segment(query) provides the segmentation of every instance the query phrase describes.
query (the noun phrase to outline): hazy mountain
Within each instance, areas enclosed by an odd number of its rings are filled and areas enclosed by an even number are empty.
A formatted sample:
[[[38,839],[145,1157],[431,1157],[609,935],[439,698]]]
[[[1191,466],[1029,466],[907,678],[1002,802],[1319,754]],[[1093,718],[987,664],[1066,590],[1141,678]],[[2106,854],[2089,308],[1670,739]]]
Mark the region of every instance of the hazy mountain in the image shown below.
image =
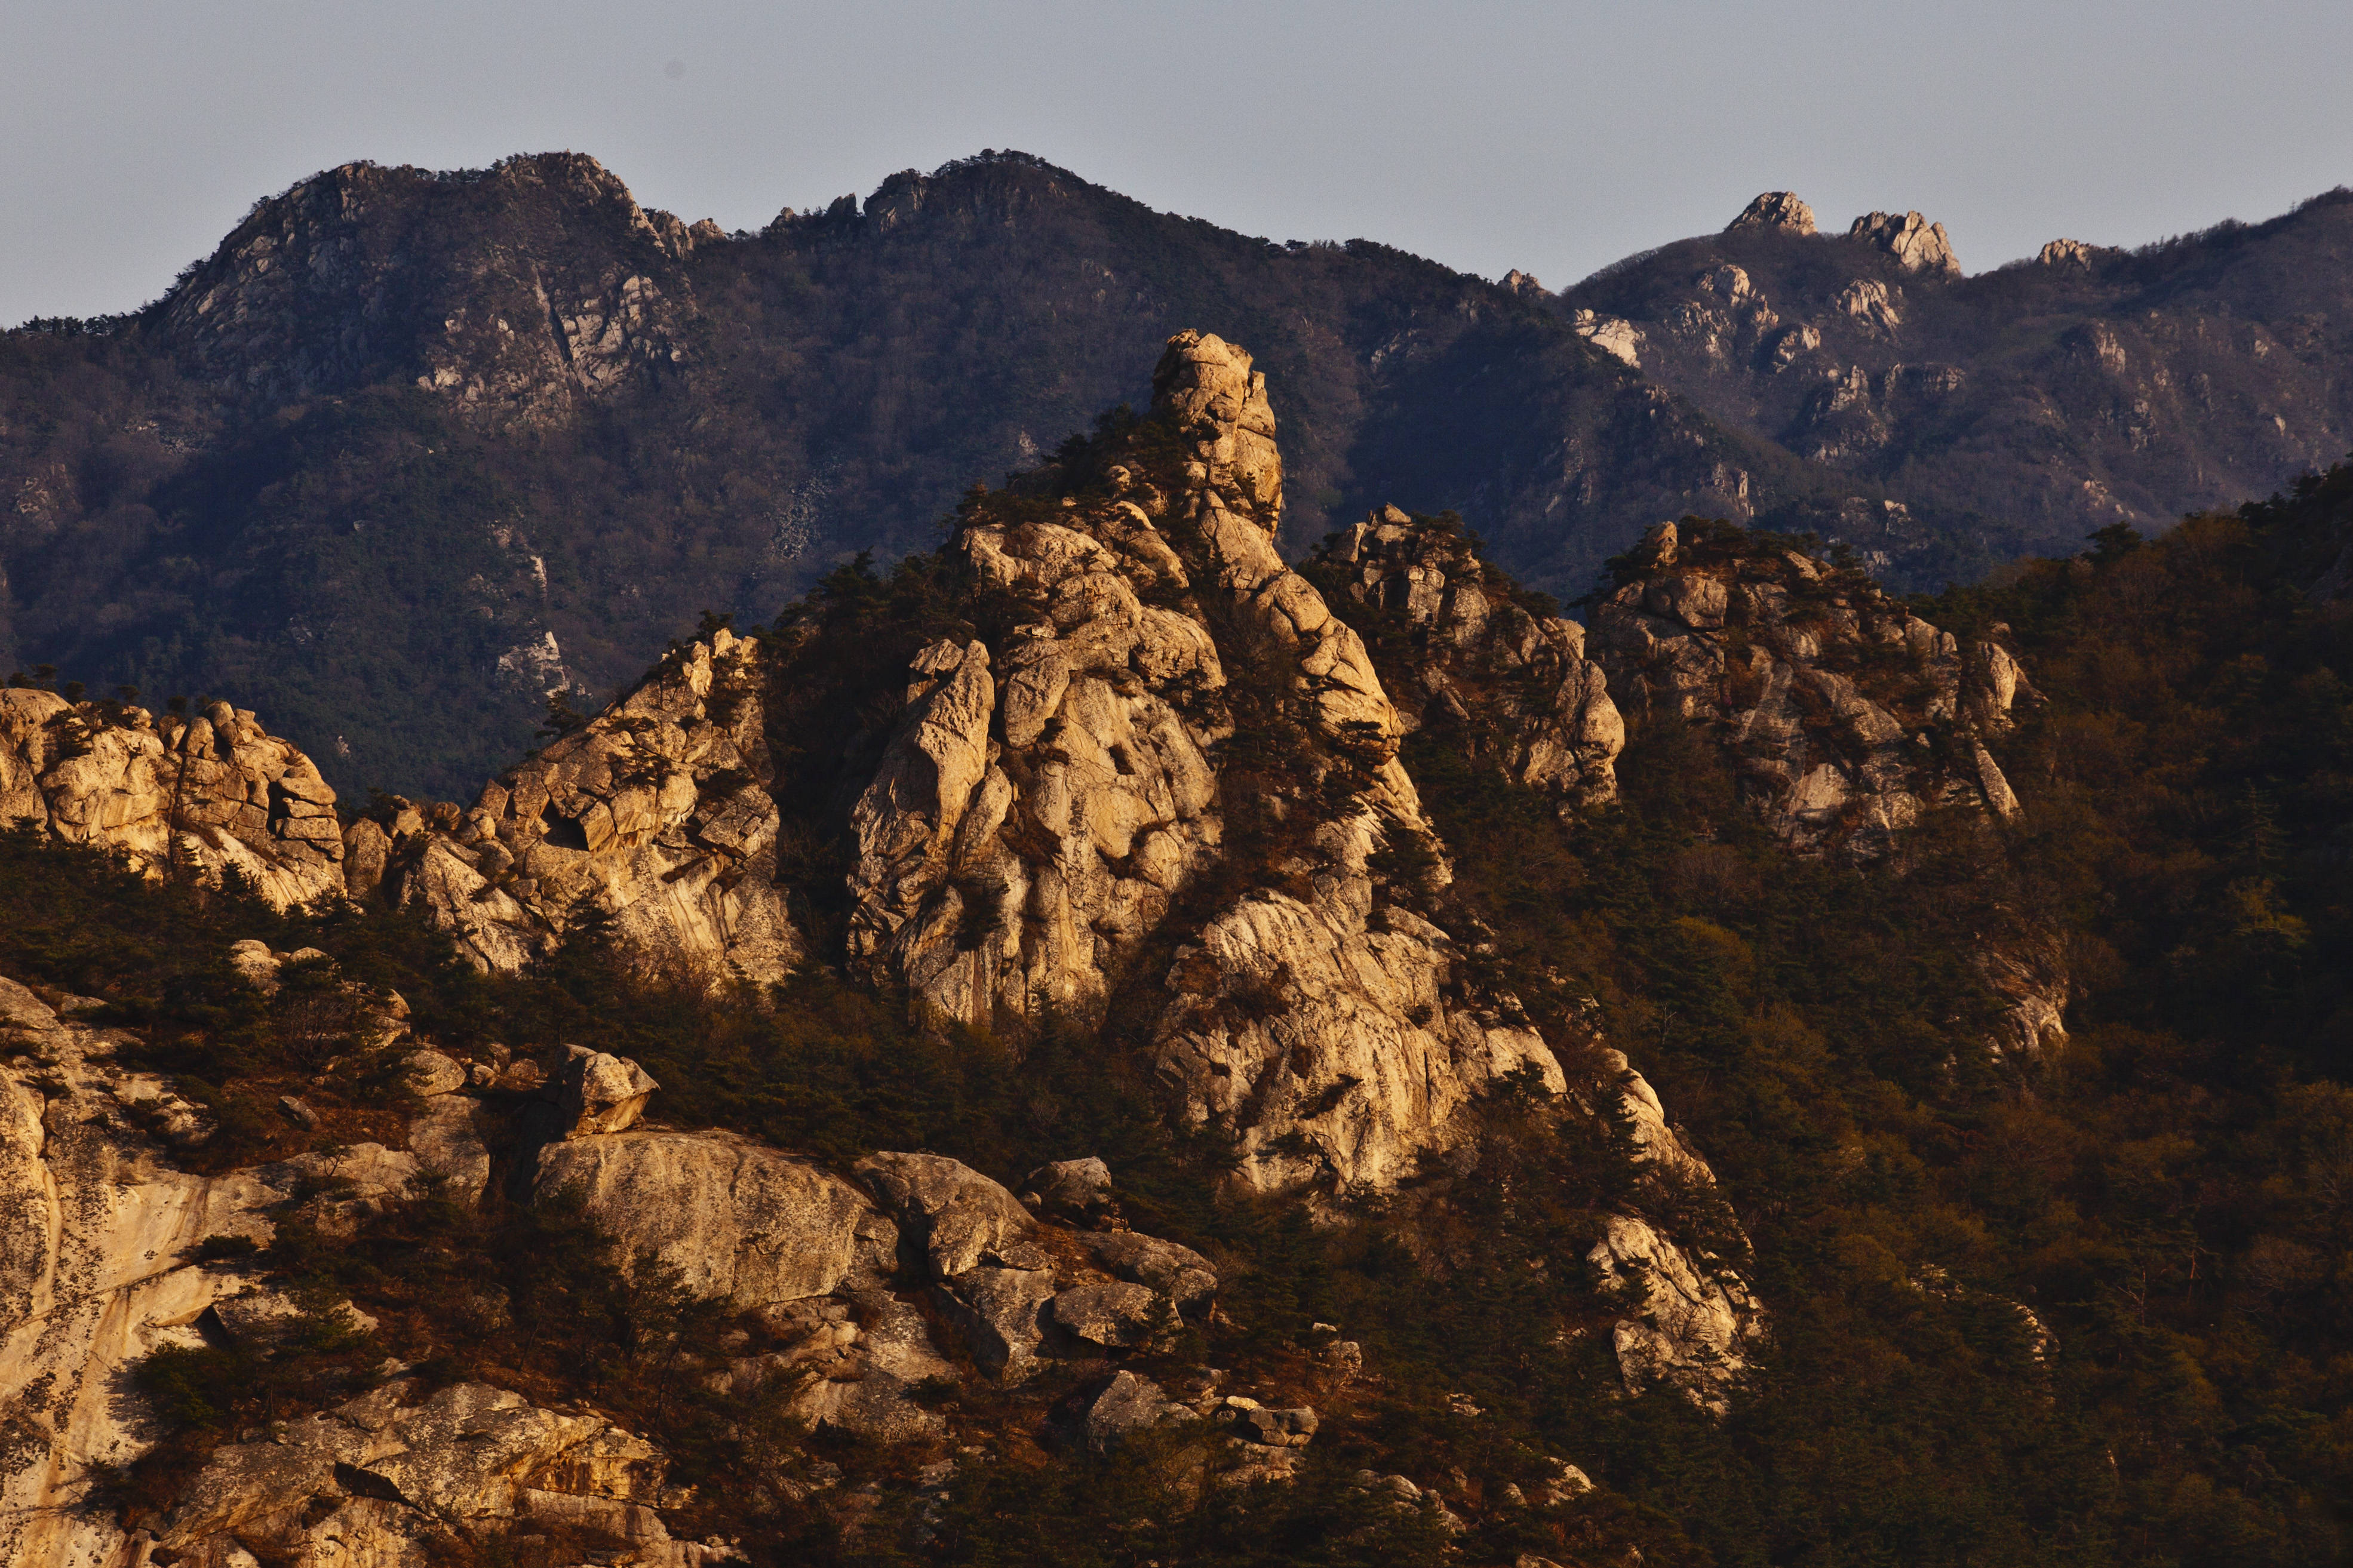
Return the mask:
[[[1294,555],[1377,503],[1460,512],[1504,566],[1566,598],[1656,519],[1694,511],[1854,540],[1898,584],[1966,579],[2035,543],[2072,548],[2085,528],[2257,492],[2344,442],[2326,355],[2343,279],[2334,201],[2260,229],[2220,232],[2153,253],[1958,279],[1910,271],[1877,246],[1753,227],[1668,247],[1558,296],[1488,283],[1376,244],[1276,244],[1150,209],[1025,155],[989,153],[735,236],[643,208],[591,158],[549,153],[460,174],[349,164],[266,201],[153,307],[100,322],[38,322],[0,340],[0,658],[104,688],[225,697],[263,710],[337,782],[460,795],[527,741],[550,690],[609,692],[708,609],[762,622],[839,561],[925,546],[972,477],[1022,468],[1124,399],[1170,332],[1193,327],[1251,343],[1273,380],[1289,472],[1284,548]],[[1726,262],[1745,270],[1747,293],[1712,293]],[[1840,304],[1882,283],[1887,310]],[[1898,219],[1885,243],[1927,243]],[[1801,325],[1818,343],[1784,355]]]
[[[1763,196],[1720,235],[1681,241],[1620,263],[1565,292],[1556,301],[1587,333],[1734,427],[1883,492],[1904,509],[1849,507],[1840,530],[1900,570],[1924,540],[2021,539],[2037,550],[2073,551],[2089,531],[2122,521],[2149,529],[2272,490],[2292,474],[2332,462],[2353,445],[2353,383],[2343,372],[2353,313],[2353,193],[2338,189],[2260,226],[2232,224],[2131,252],[2055,239],[2036,258],[1964,278],[1943,229],[1914,215],[1871,215],[1847,234],[1815,233],[1812,212],[1788,192]]]

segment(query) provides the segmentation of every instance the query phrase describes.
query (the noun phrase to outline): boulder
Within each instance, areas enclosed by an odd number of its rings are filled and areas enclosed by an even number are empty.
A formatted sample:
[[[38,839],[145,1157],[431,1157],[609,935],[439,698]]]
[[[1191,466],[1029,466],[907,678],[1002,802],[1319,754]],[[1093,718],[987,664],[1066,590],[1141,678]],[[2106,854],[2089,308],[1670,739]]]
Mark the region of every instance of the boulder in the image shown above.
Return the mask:
[[[1168,1398],[1155,1384],[1134,1373],[1122,1370],[1088,1405],[1082,1424],[1087,1446],[1097,1454],[1106,1453],[1132,1435],[1164,1426],[1199,1420],[1198,1413]]]
[[[1147,1342],[1164,1324],[1164,1297],[1148,1287],[1125,1281],[1076,1286],[1055,1295],[1047,1313],[1054,1323],[1078,1340],[1106,1349],[1132,1348]]]
[[[1036,1244],[1037,1223],[1004,1186],[952,1159],[923,1153],[882,1152],[860,1162],[853,1169],[899,1226],[903,1240],[918,1250],[934,1279],[949,1280],[986,1263],[1021,1270],[1050,1268],[1051,1258]]]
[[[1229,1425],[1237,1437],[1269,1447],[1291,1448],[1306,1447],[1320,1425],[1317,1412],[1307,1406],[1277,1409],[1268,1408],[1249,1398],[1229,1395],[1216,1410],[1216,1419]]]
[[[469,1079],[466,1066],[448,1056],[430,1048],[413,1051],[406,1059],[409,1081],[416,1093],[426,1098],[448,1094],[464,1087]]]
[[[443,1178],[452,1196],[469,1202],[479,1199],[489,1183],[492,1161],[482,1125],[486,1113],[479,1101],[465,1094],[443,1093],[427,1100],[425,1109],[409,1124],[409,1148],[422,1172]]]
[[[1100,1158],[1091,1158],[1054,1163],[1033,1171],[1023,1184],[1021,1201],[1046,1214],[1078,1225],[1090,1226],[1108,1218],[1115,1210],[1110,1168]]]
[[[623,1263],[644,1251],[678,1268],[688,1289],[748,1308],[828,1294],[854,1279],[888,1271],[898,1236],[893,1226],[855,1186],[803,1161],[732,1134],[639,1131],[580,1136],[543,1148],[529,1192],[534,1205],[575,1195],[588,1215],[620,1243]]]
[[[1056,1296],[1051,1272],[982,1266],[964,1272],[939,1286],[939,1300],[944,1314],[962,1331],[976,1362],[986,1371],[1012,1378],[1025,1375],[1036,1357],[1044,1334],[1042,1309]]]
[[[563,1138],[575,1138],[626,1131],[638,1121],[651,1094],[659,1086],[632,1060],[573,1045],[548,1087],[559,1116]]]
[[[1205,1257],[1178,1244],[1131,1232],[1104,1232],[1087,1236],[1083,1240],[1090,1258],[1099,1268],[1114,1278],[1169,1297],[1185,1315],[1197,1316],[1208,1310],[1219,1287],[1219,1279]]]

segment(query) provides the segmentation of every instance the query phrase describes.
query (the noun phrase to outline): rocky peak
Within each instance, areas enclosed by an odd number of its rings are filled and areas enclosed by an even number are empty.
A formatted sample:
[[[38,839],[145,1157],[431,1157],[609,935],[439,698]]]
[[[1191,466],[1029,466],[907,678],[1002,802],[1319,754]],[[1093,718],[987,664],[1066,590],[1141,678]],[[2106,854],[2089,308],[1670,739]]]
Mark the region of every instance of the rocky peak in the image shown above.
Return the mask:
[[[1894,214],[1875,211],[1855,218],[1847,237],[1862,241],[1890,256],[1905,272],[1929,272],[1953,277],[1960,277],[1961,269],[1943,225],[1931,223],[1916,211]]]
[[[1388,660],[1404,724],[1465,728],[1514,782],[1556,794],[1567,803],[1588,805],[1609,800],[1616,793],[1613,761],[1624,743],[1624,725],[1607,691],[1602,668],[1586,657],[1584,627],[1529,605],[1506,579],[1483,563],[1452,516],[1419,519],[1389,506],[1323,542],[1309,570],[1314,581],[1399,624],[1405,647]]]
[[[46,689],[0,689],[0,822],[30,822],[66,842],[114,848],[153,878],[184,876],[216,885],[234,873],[280,909],[341,895],[343,847],[334,793],[308,757],[286,741],[269,735],[254,713],[216,701],[194,719],[118,704],[69,700]]]
[[[678,265],[696,241],[678,218],[640,208],[623,184],[591,157],[569,153],[511,158],[488,170],[445,174],[359,163],[322,173],[264,202],[157,306],[157,325],[183,357],[227,393],[280,403],[395,378],[443,396],[471,422],[497,426],[553,424],[569,416],[582,400],[607,394],[683,359],[689,290]]]
[[[1984,741],[2007,731],[2015,702],[2037,700],[2016,662],[1997,640],[1966,644],[1921,619],[1863,576],[1729,524],[1689,519],[1657,525],[1615,566],[1617,584],[1594,614],[1595,653],[1618,703],[1637,723],[1680,720],[1702,725],[1732,752],[1745,795],[1778,833],[1797,847],[1866,858],[1886,853],[1897,834],[1936,805],[1957,805],[2008,817],[2018,803]]]
[[[1385,847],[1436,842],[1396,748],[1409,726],[1383,689],[1359,637],[1274,551],[1282,471],[1265,381],[1245,353],[1211,335],[1173,337],[1155,374],[1152,420],[1090,458],[1095,478],[1042,510],[1021,491],[971,516],[950,551],[977,584],[1038,607],[998,643],[939,641],[914,658],[896,735],[850,815],[860,855],[851,877],[850,956],[871,974],[906,985],[933,1008],[976,1024],[1037,1019],[1052,1011],[1101,1019],[1124,980],[1182,1114],[1237,1136],[1252,1184],[1393,1184],[1493,1077],[1524,1066],[1557,1083],[1558,1065],[1511,1002],[1471,984],[1452,939],[1411,910],[1415,889],[1390,885],[1374,867]]]
[[[513,971],[549,951],[586,917],[606,921],[623,944],[653,963],[712,981],[739,978],[763,984],[783,979],[802,952],[775,881],[774,846],[777,824],[762,700],[767,668],[758,638],[738,638],[725,628],[673,652],[644,682],[584,727],[486,784],[471,808],[391,800],[386,820],[363,820],[351,829],[351,884],[360,893],[384,881],[399,902],[418,904],[456,936],[463,952],[486,968]]]
[[[1533,299],[1544,299],[1550,293],[1535,275],[1514,268],[1508,271],[1501,281],[1500,286],[1509,292]]]
[[[2070,268],[2089,272],[2100,259],[2117,254],[2113,247],[2096,247],[2078,240],[2062,237],[2046,243],[2037,254],[2036,262],[2042,267],[2055,268]]]
[[[1790,191],[1760,193],[1727,226],[1725,232],[1754,228],[1788,230],[1802,236],[1816,234],[1816,216],[1811,207]]]

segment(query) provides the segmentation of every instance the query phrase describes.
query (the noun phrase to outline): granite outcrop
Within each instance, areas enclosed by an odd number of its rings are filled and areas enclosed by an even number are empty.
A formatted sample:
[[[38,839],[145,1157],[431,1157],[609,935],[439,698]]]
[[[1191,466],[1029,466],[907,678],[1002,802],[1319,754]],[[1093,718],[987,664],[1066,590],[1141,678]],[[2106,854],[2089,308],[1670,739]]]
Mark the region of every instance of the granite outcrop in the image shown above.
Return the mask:
[[[1577,622],[1524,605],[1506,583],[1481,563],[1470,541],[1450,518],[1416,518],[1392,505],[1326,540],[1314,557],[1311,574],[1336,585],[1354,602],[1398,617],[1412,647],[1399,658],[1415,687],[1398,693],[1402,724],[1477,725],[1507,777],[1579,806],[1606,803],[1616,795],[1614,760],[1624,745],[1625,729],[1599,665],[1586,656],[1586,629]]]
[[[1525,1068],[1559,1089],[1559,1066],[1509,998],[1472,984],[1454,938],[1419,915],[1377,868],[1384,848],[1436,841],[1396,749],[1410,725],[1384,689],[1359,637],[1275,550],[1283,473],[1265,382],[1246,353],[1208,334],[1176,336],[1155,373],[1154,414],[1180,441],[1164,466],[1113,461],[1094,493],[1069,496],[1049,519],[967,526],[951,546],[976,582],[1021,594],[1043,610],[993,648],[977,640],[925,647],[910,668],[897,735],[855,806],[850,958],[865,971],[972,1025],[1039,1019],[1051,1010],[1100,1018],[1124,970],[1155,952],[1149,985],[1166,999],[1152,1029],[1164,1081],[1182,1117],[1230,1130],[1244,1150],[1240,1178],[1256,1187],[1388,1185],[1406,1176],[1485,1087]],[[1531,757],[1528,766],[1558,773],[1608,750],[1601,707],[1569,701],[1569,757]],[[1530,625],[1530,647],[1583,696],[1586,668]],[[1247,776],[1256,831],[1240,846],[1231,781]],[[1232,888],[1171,927],[1177,895],[1207,886]]]
[[[803,953],[774,876],[777,810],[765,787],[774,778],[763,721],[764,664],[759,642],[723,629],[673,652],[647,679],[582,727],[486,784],[471,807],[391,800],[388,813],[357,822],[350,831],[349,881],[355,895],[381,881],[398,902],[422,907],[481,968],[513,972],[548,952],[583,919],[597,919],[639,963],[706,982],[782,980]]]
[[[194,718],[118,703],[70,700],[42,689],[0,688],[0,822],[27,822],[67,842],[119,851],[132,868],[155,878],[185,877],[217,885],[233,875],[280,909],[342,895],[343,847],[334,793],[308,757],[287,741],[269,735],[254,713],[216,701]]]
[[[1617,583],[1594,611],[1593,647],[1620,708],[1641,722],[1665,718],[1700,724],[1733,753],[1743,791],[1778,835],[1796,847],[1866,858],[1888,853],[1899,834],[1936,806],[1957,805],[2008,818],[2019,809],[2016,796],[1986,743],[2011,729],[2013,706],[2040,700],[1999,637],[1961,641],[1921,618],[1864,577],[1725,525],[1689,520],[1655,525],[1620,564]]]

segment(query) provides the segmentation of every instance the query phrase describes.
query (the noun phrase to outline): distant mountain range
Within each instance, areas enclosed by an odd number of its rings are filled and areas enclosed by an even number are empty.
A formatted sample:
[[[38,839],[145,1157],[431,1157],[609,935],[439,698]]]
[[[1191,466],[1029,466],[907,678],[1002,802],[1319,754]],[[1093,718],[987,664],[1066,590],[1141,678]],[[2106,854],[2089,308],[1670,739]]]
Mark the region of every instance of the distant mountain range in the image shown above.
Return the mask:
[[[461,795],[523,744],[551,692],[607,692],[709,610],[760,622],[860,552],[888,559],[930,542],[972,475],[1025,468],[1113,403],[1145,399],[1138,368],[1188,326],[1250,343],[1274,385],[1287,470],[1286,546],[1294,554],[1378,504],[1460,512],[1504,567],[1567,599],[1654,520],[1696,511],[1845,541],[1894,584],[1930,586],[2031,552],[2073,551],[2091,529],[2239,501],[2353,447],[2341,350],[2353,321],[2353,194],[2331,193],[2262,226],[2232,226],[2130,254],[2057,241],[2036,261],[1963,278],[1943,231],[1915,214],[1873,215],[1831,237],[1787,193],[1761,198],[1725,232],[1634,257],[1558,295],[1519,274],[1493,284],[1374,243],[1280,245],[1150,209],[1029,156],[993,152],[737,235],[644,208],[592,158],[562,153],[455,174],[347,164],[266,201],[154,305],[125,318],[32,323],[0,339],[0,659],[68,679],[261,707],[337,784]]]

